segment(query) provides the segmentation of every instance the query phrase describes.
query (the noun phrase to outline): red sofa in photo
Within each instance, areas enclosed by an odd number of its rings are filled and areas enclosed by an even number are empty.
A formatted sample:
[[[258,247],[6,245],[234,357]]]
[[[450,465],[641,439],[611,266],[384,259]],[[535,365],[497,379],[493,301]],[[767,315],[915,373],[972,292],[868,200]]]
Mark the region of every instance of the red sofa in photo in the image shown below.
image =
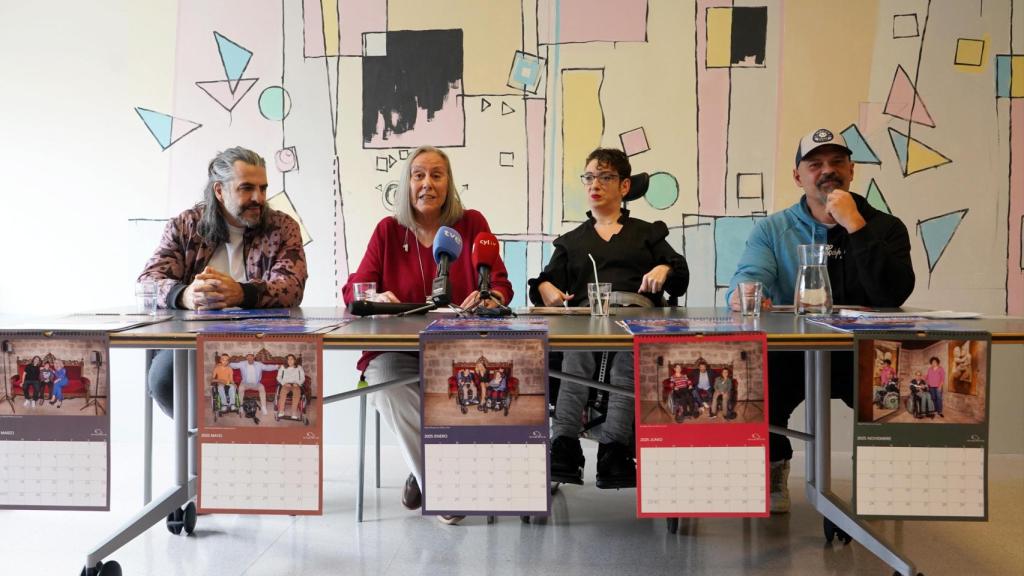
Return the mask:
[[[83,374],[83,360],[63,360],[68,380],[68,384],[62,390],[64,397],[85,397],[88,392],[91,380]],[[25,366],[32,362],[32,357],[24,358],[16,358],[17,373],[10,377],[11,391],[11,396],[24,396],[22,385]],[[44,366],[48,361],[52,364],[58,359],[51,354],[42,357]],[[52,393],[48,386],[42,390],[46,394]]]
[[[478,376],[475,372],[477,361],[463,362],[457,362],[453,361],[451,375],[448,379],[448,397],[451,398],[458,392],[457,376],[460,371],[467,369],[474,371],[474,381],[477,387],[478,397],[485,392]],[[502,367],[507,379],[507,389],[510,399],[515,400],[518,396],[518,378],[513,376],[513,363],[509,362],[490,362],[483,358],[483,363],[486,369],[493,372]]]
[[[263,371],[260,382],[265,391],[268,404],[272,403],[278,388],[277,371]],[[253,356],[255,361],[268,365],[274,365],[287,366],[287,357],[273,356],[266,349],[262,349]],[[239,386],[242,381],[242,374],[240,369],[232,369],[234,383]],[[303,386],[307,393],[311,395],[311,375],[306,372]],[[246,362],[246,355],[231,355],[228,363]],[[246,396],[258,397],[258,391],[250,389],[246,391]],[[296,364],[302,366],[302,355],[296,355]],[[215,357],[219,358],[221,353],[217,353]]]

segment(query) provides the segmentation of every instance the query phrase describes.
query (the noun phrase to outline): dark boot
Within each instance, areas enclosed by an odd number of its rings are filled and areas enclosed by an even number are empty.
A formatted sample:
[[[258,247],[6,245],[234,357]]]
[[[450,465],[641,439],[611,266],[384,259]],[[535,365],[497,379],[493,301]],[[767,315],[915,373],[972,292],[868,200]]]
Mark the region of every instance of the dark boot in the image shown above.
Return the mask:
[[[585,462],[579,439],[565,436],[559,436],[552,441],[550,457],[551,461],[551,482],[583,485],[582,475]]]
[[[634,488],[636,484],[636,464],[630,447],[619,443],[609,443],[607,444],[600,444],[598,452],[597,473],[597,479],[596,484],[598,488],[605,489]]]
[[[406,481],[403,489],[401,502],[406,509],[413,510],[421,508],[422,504],[422,494],[417,481],[414,475],[410,474]]]

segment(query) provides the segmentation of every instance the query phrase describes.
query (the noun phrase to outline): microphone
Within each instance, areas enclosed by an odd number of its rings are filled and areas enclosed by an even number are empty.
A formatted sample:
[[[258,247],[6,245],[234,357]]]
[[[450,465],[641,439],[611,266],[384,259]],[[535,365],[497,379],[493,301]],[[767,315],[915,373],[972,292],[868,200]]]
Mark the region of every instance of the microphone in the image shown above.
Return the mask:
[[[436,233],[433,243],[433,256],[437,266],[437,274],[432,282],[431,301],[436,306],[448,306],[451,302],[451,288],[449,278],[449,264],[458,258],[462,251],[463,241],[460,234],[455,230],[446,226],[441,226]]]
[[[427,313],[427,308],[421,303],[388,303],[365,301],[353,301],[348,306],[349,313],[361,317],[376,315],[395,315],[415,311],[418,313]]]
[[[482,301],[491,298],[490,288],[491,284],[491,271],[499,257],[499,245],[495,236],[487,232],[481,232],[476,235],[473,246],[472,257],[473,267],[477,270],[479,278],[478,290]]]

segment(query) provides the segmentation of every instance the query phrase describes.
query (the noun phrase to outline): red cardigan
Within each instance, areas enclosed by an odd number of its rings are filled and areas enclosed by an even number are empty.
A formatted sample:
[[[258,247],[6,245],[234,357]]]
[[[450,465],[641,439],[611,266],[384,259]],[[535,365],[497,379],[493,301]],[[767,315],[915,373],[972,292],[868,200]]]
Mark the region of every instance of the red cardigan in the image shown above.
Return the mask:
[[[350,274],[343,289],[343,297],[346,304],[352,302],[355,282],[376,282],[378,293],[390,291],[402,302],[425,302],[430,293],[431,283],[436,273],[436,266],[432,254],[433,246],[425,247],[419,244],[414,233],[401,226],[394,217],[386,217],[379,222],[371,237],[363,258],[357,270]],[[450,264],[449,273],[453,303],[460,304],[472,292],[477,289],[478,278],[471,259],[472,246],[477,234],[490,231],[487,221],[482,214],[475,210],[467,209],[460,220],[451,226],[463,237],[463,251],[459,258]],[[511,303],[513,292],[504,263],[499,257],[491,273],[491,289],[503,295],[505,303]],[[364,352],[357,364],[357,369],[361,371],[381,352]]]

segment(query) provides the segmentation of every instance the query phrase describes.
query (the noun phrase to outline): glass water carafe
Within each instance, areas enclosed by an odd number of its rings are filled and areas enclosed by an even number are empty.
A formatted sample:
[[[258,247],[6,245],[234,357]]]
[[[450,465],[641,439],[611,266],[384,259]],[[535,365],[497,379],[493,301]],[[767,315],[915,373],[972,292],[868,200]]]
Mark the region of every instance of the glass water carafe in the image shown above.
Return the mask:
[[[795,286],[794,301],[794,312],[798,315],[808,314],[815,315],[826,315],[832,313],[832,293],[827,268],[827,246],[823,244],[807,244],[798,246],[798,253],[800,264]]]

